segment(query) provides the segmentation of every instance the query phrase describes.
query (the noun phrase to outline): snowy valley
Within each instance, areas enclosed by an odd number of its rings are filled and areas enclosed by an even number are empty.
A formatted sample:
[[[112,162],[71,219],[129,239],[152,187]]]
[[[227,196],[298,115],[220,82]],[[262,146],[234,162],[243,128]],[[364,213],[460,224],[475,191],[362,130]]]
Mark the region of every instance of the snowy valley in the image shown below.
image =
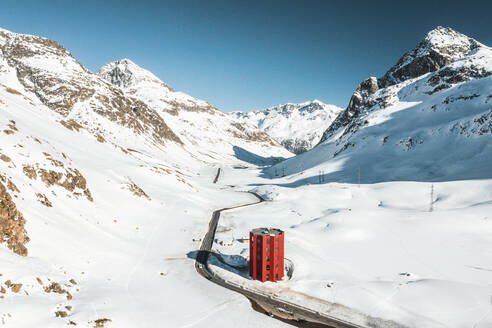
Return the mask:
[[[248,262],[248,244],[242,243],[252,228],[271,225],[286,231],[286,254],[293,272],[281,282],[263,284],[249,279],[240,268],[209,258],[209,265],[216,274],[245,288],[258,289],[270,295],[349,322],[352,327],[460,327],[491,328],[492,322],[492,49],[451,29],[437,27],[380,78],[370,77],[359,85],[345,110],[316,101],[299,104],[288,104],[248,113],[224,113],[206,102],[177,91],[127,58],[113,62],[93,73],[79,63],[64,47],[48,39],[0,30],[0,327],[231,327],[288,327],[304,323],[278,320],[252,310],[248,298],[206,280],[195,271],[196,255],[214,210],[255,202],[249,191],[257,192],[265,202],[224,212],[220,218],[212,251],[245,266]],[[222,168],[217,183],[212,183],[218,168]]]

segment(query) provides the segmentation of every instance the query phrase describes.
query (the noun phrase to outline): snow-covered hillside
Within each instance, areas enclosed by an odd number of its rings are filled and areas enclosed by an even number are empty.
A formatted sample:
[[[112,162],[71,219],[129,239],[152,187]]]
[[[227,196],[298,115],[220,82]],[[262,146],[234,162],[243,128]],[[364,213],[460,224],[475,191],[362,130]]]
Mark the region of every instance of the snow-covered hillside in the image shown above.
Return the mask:
[[[264,162],[290,153],[254,127],[247,127],[212,108],[206,115],[188,110],[176,115],[181,119],[167,123],[159,106],[151,106],[87,70],[60,45],[48,39],[0,30],[0,264],[0,323],[6,327],[61,327],[76,325],[80,327],[154,327],[164,324],[171,327],[198,326],[209,327],[220,317],[226,327],[233,322],[244,322],[245,326],[286,326],[272,320],[266,323],[264,317],[251,310],[247,300],[211,284],[195,272],[193,259],[186,255],[200,247],[193,239],[201,237],[207,226],[210,213],[216,206],[228,206],[249,201],[248,195],[221,190],[211,184],[217,165]],[[215,144],[207,145],[207,138],[217,138],[222,132],[221,141],[214,140]],[[202,132],[205,138],[193,144],[191,136],[197,137]],[[204,131],[197,132],[196,124]]]
[[[293,189],[291,175],[273,180],[257,177],[254,171],[238,170],[226,173],[221,182],[225,185],[237,184],[239,190],[251,188],[269,201],[237,211],[226,212],[221,218],[216,239],[231,240],[231,236],[243,236],[253,228],[267,225],[282,229],[285,233],[285,255],[294,265],[292,279],[276,283],[261,283],[247,279],[247,269],[236,275],[237,269],[215,262],[214,269],[227,279],[252,289],[259,289],[268,294],[359,324],[363,327],[450,328],[492,328],[492,179],[440,182],[398,181],[370,184],[337,183],[307,184]],[[235,263],[248,254],[248,245],[236,242],[230,246],[214,245],[224,258],[234,255]],[[367,316],[375,317],[381,320],[370,320]]]
[[[380,80],[372,77],[362,82],[353,95],[347,108],[341,112],[324,134],[319,145],[312,150],[282,164],[274,170],[290,174],[299,172],[305,169],[311,169],[310,174],[303,174],[304,183],[318,181],[320,170],[324,175],[324,181],[336,181],[357,182],[360,170],[360,182],[365,183],[399,180],[428,181],[491,178],[492,146],[492,49],[451,29],[439,27],[429,33],[417,47],[408,53]],[[276,173],[271,169],[270,174]]]
[[[232,116],[257,127],[268,134],[290,151],[296,154],[299,154],[308,150],[315,146],[320,140],[322,135],[325,130],[342,110],[342,109],[334,105],[325,104],[317,100],[296,104],[291,103],[274,106],[264,110],[258,110],[247,112],[231,112]]]
[[[207,161],[220,158],[227,154],[235,158],[246,159],[245,153],[252,153],[256,155],[268,157],[275,153],[279,156],[288,157],[293,156],[266,134],[253,126],[235,119],[228,115],[221,112],[206,102],[192,97],[181,92],[176,92],[150,72],[140,67],[127,58],[104,65],[98,73],[99,76],[116,86],[120,87],[127,96],[136,98],[157,112],[180,138],[185,148],[198,158]]]

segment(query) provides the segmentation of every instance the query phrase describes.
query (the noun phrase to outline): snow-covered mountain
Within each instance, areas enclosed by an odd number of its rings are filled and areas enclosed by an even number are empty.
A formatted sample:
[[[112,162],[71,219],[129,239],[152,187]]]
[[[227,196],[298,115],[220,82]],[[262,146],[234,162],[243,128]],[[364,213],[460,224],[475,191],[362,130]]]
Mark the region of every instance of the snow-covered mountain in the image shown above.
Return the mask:
[[[280,149],[280,145],[265,133],[252,126],[235,119],[228,115],[221,112],[206,102],[192,97],[182,92],[176,92],[150,72],[140,67],[128,59],[123,59],[103,65],[98,73],[100,77],[118,87],[129,97],[138,99],[157,112],[180,138],[186,148],[195,156],[206,161],[211,158],[218,158],[226,154],[237,157],[242,158],[244,150],[260,156],[268,156],[272,154],[272,150],[282,156],[293,156],[288,152]]]
[[[19,34],[0,29],[0,263],[0,322],[7,327],[60,327],[70,325],[81,327],[109,327],[112,321],[117,327],[154,327],[164,322],[170,326],[184,326],[203,319],[202,310],[208,306],[221,307],[224,300],[222,292],[212,285],[204,284],[186,255],[199,247],[192,239],[201,235],[208,223],[209,211],[216,206],[226,206],[251,200],[245,194],[226,192],[211,184],[217,166],[240,164],[246,162],[265,163],[279,157],[292,155],[267,135],[256,128],[232,119],[204,102],[172,90],[148,72],[133,66],[131,75],[115,74],[112,83],[86,69],[64,48],[56,42],[41,37]],[[249,309],[248,302],[234,302],[235,308]],[[247,315],[256,326],[260,323],[259,314]],[[236,314],[227,307],[227,316],[234,323]],[[185,309],[188,315],[175,315]]]
[[[233,117],[256,126],[261,130],[264,131],[290,151],[296,154],[299,154],[308,150],[315,146],[319,141],[324,131],[332,122],[343,109],[333,105],[325,104],[318,100],[315,100],[297,104],[291,103],[275,106],[262,110],[258,110],[247,112],[232,112]]]
[[[492,49],[449,28],[438,27],[428,33],[424,40],[406,54],[380,79],[371,77],[362,82],[353,95],[348,106],[338,116],[324,133],[319,145],[312,150],[282,164],[287,170],[286,174],[297,172],[302,168],[313,168],[316,175],[321,169],[326,175],[325,181],[358,181],[358,168],[363,183],[397,180],[421,180],[426,181],[491,177],[492,141]]]

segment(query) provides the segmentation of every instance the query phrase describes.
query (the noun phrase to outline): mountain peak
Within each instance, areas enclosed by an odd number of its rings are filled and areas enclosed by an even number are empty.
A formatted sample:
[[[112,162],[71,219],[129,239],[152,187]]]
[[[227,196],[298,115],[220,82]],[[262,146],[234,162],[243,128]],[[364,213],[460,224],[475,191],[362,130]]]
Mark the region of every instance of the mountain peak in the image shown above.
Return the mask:
[[[122,58],[122,59],[114,61],[104,65],[99,71],[98,75],[112,84],[125,89],[132,87],[143,82],[154,83],[164,85],[168,90],[172,91],[172,89],[151,72],[137,65],[131,60],[127,58]]]
[[[447,48],[451,47],[452,48],[459,47],[463,48],[457,50],[463,50],[468,47],[472,50],[484,45],[475,40],[449,27],[438,26],[434,29],[428,32],[424,40],[420,43],[418,47],[423,48],[430,48],[441,52]]]
[[[448,27],[439,26],[428,32],[423,40],[413,49],[404,54],[394,66],[378,81],[381,88],[396,84],[437,70],[459,59],[464,57],[477,48],[484,47],[484,45],[473,39]]]

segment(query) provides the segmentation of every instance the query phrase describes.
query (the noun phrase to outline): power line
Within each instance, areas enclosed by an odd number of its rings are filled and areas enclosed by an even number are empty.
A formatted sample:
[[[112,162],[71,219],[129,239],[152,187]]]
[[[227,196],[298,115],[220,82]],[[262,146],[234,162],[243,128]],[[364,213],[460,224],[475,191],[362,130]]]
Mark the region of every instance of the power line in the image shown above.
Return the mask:
[[[430,199],[429,212],[432,212],[433,210],[434,189],[433,184],[431,184]]]

